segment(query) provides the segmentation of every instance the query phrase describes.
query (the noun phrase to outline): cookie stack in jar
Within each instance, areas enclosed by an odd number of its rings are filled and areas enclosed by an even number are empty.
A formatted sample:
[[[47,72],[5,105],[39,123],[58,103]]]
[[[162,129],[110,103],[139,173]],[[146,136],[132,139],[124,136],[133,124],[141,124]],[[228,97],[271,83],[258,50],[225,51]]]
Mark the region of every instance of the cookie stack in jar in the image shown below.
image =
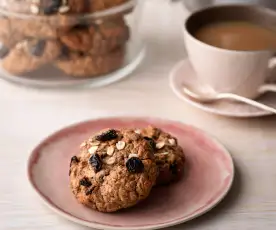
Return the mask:
[[[25,75],[35,71],[47,65],[58,69],[67,75],[74,77],[86,78],[102,76],[115,71],[121,68],[125,65],[125,60],[127,53],[127,47],[130,40],[131,30],[125,18],[132,13],[136,1],[128,0],[4,0],[0,2],[0,50],[1,66],[3,71],[16,76]]]

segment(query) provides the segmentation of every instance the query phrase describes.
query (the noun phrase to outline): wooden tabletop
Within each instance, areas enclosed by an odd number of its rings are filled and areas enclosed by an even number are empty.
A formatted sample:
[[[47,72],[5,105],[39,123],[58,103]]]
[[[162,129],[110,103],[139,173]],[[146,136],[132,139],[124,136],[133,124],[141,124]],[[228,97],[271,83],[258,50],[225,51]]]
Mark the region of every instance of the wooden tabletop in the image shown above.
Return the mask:
[[[0,82],[0,106],[1,110],[0,131],[1,154],[0,167],[1,180],[0,199],[0,230],[82,230],[89,229],[70,222],[58,216],[43,205],[28,183],[26,175],[26,162],[31,151],[38,142],[50,133],[72,123],[96,117],[122,115],[140,115],[153,116],[178,120],[201,128],[216,137],[231,151],[236,167],[236,178],[232,189],[223,202],[207,214],[185,224],[169,228],[169,229],[202,230],[257,230],[261,229],[272,230],[276,229],[276,118],[272,117],[253,119],[232,119],[208,114],[190,106],[179,100],[172,92],[168,84],[168,73],[177,61],[186,58],[181,31],[181,25],[187,13],[177,5],[170,6],[168,1],[150,0],[145,5],[145,9],[143,13],[143,33],[148,45],[148,55],[141,67],[129,78],[123,81],[104,88],[89,90],[54,91],[48,90],[37,90],[15,86],[3,81]]]

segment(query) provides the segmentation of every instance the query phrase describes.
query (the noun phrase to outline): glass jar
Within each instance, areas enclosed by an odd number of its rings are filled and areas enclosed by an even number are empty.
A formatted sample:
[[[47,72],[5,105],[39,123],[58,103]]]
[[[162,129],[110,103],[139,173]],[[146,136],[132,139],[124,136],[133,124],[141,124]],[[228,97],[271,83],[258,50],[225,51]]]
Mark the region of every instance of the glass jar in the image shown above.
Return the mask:
[[[82,86],[86,85],[95,87],[105,85],[119,80],[130,74],[141,62],[145,54],[144,44],[140,34],[140,16],[142,5],[135,0],[1,0],[0,5],[0,40],[1,76],[5,79],[22,84],[43,87],[76,86]]]

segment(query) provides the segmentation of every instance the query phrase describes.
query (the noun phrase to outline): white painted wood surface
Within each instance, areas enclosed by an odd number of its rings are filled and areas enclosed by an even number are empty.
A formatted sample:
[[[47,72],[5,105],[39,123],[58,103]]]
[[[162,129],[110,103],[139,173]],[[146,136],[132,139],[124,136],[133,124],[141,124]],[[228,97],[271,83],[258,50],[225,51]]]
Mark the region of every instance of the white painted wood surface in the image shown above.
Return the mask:
[[[276,229],[276,117],[253,119],[233,119],[215,116],[193,108],[177,99],[168,86],[168,74],[175,62],[186,56],[182,40],[181,25],[186,14],[176,5],[171,8],[167,2],[159,0],[147,0],[143,17],[144,34],[147,40],[149,54],[142,66],[128,79],[108,87],[95,90],[69,91],[47,91],[22,88],[0,81],[0,88],[1,95],[0,100],[1,115],[0,126],[0,141],[1,147],[0,170],[1,179],[0,188],[0,230],[84,230],[89,229],[70,222],[58,216],[43,205],[28,183],[26,175],[26,161],[30,152],[37,143],[50,133],[72,123],[100,116],[119,115],[147,115],[179,120],[200,127],[216,137],[229,148],[234,158],[237,169],[236,179],[233,188],[230,193],[220,205],[209,213],[189,223],[169,228],[176,230],[184,229],[189,230],[257,230],[261,229],[272,230]]]

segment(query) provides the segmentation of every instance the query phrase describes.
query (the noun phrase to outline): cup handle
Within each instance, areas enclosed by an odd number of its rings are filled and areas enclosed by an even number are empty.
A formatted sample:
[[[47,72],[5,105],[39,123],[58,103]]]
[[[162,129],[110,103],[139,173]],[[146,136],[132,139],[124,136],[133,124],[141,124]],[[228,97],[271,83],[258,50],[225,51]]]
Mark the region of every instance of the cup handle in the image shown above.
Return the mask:
[[[269,69],[272,69],[276,67],[276,55],[275,53],[274,57],[272,57],[269,61],[269,67],[268,65]]]
[[[275,84],[271,83],[272,84],[265,84],[260,87],[258,91],[260,93],[258,94],[263,94],[267,92],[276,92],[276,82]],[[276,66],[276,56],[275,56],[271,58],[269,62],[268,67],[270,70],[274,69]],[[272,76],[273,79],[272,82],[275,82],[275,78],[276,76]],[[268,80],[269,82],[269,79]]]

